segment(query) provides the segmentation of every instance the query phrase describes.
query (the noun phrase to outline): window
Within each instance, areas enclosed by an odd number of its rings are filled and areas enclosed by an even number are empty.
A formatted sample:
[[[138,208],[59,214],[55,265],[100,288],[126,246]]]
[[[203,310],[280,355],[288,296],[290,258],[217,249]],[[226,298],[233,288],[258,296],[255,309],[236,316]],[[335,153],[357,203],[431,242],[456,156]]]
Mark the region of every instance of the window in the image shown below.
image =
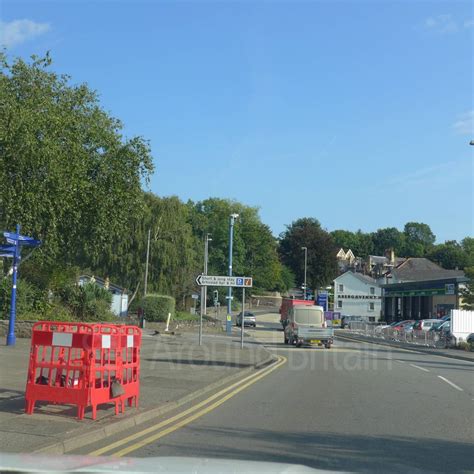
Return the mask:
[[[339,309],[343,307],[343,302],[340,300],[338,300],[337,303],[337,308]]]
[[[339,292],[343,292],[344,290],[344,286],[343,284],[339,284],[338,286],[338,290]]]
[[[374,311],[375,307],[375,304],[372,302],[370,302],[369,305],[369,311]]]
[[[369,322],[375,322],[375,317],[369,317]]]
[[[370,287],[370,295],[375,295],[375,289],[374,287]]]

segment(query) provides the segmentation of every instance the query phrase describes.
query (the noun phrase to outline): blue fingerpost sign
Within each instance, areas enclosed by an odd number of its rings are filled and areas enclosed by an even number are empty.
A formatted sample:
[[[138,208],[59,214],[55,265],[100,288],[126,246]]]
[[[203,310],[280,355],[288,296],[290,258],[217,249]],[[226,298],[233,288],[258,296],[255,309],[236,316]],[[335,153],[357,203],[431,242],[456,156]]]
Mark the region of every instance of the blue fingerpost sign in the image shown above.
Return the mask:
[[[18,266],[21,259],[21,248],[25,246],[34,248],[40,245],[41,241],[32,238],[27,236],[20,235],[20,225],[17,224],[16,229],[16,233],[6,231],[2,232],[3,236],[9,245],[0,245],[0,257],[13,258],[13,263],[12,286],[11,297],[9,326],[6,344],[9,345],[15,345],[16,340],[15,333],[16,305],[16,296],[17,284]]]

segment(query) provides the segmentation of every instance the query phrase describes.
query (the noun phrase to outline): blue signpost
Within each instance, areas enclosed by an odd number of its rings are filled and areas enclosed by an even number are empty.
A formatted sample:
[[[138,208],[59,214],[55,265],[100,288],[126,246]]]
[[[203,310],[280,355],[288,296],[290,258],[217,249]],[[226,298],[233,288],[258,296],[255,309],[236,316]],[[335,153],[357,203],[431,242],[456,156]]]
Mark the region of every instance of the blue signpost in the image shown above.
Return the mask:
[[[326,312],[328,309],[328,292],[324,291],[321,292],[319,292],[317,298],[317,304],[318,306],[322,306]]]
[[[41,243],[41,241],[26,236],[20,235],[20,225],[17,224],[15,233],[8,232],[6,231],[2,233],[9,245],[0,245],[0,257],[13,258],[13,265],[12,286],[10,310],[9,327],[7,337],[7,345],[15,345],[16,340],[15,333],[16,305],[16,295],[17,285],[18,267],[21,257],[21,249],[23,246],[34,247],[38,247]]]

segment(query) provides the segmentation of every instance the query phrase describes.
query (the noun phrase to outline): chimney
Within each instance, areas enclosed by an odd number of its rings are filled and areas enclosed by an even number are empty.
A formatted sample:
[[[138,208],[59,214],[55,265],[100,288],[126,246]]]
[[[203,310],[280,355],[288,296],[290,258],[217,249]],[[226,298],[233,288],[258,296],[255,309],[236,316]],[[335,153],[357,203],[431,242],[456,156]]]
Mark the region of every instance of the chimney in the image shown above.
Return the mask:
[[[390,264],[393,265],[395,264],[395,255],[394,250],[392,247],[390,250]]]

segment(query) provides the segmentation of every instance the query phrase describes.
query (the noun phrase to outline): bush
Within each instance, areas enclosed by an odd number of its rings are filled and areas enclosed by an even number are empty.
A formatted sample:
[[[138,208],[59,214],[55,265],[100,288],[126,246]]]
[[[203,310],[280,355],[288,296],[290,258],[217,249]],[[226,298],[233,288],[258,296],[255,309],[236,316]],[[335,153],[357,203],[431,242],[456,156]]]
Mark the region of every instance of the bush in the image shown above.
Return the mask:
[[[45,294],[33,285],[22,279],[18,279],[17,284],[16,306],[18,318],[25,319],[27,315],[38,312],[42,312],[46,309],[47,303]],[[9,319],[12,282],[11,276],[6,278],[2,278],[0,282],[0,319]]]
[[[153,294],[149,294],[141,299],[141,307],[144,313],[144,318],[148,321],[162,322],[166,322],[169,312],[173,318],[175,314],[175,299],[172,297],[164,295]]]
[[[75,284],[67,286],[61,290],[61,302],[68,307],[76,319],[80,321],[109,321],[115,318],[109,309],[112,301],[112,293],[94,283],[88,283],[81,286]]]

